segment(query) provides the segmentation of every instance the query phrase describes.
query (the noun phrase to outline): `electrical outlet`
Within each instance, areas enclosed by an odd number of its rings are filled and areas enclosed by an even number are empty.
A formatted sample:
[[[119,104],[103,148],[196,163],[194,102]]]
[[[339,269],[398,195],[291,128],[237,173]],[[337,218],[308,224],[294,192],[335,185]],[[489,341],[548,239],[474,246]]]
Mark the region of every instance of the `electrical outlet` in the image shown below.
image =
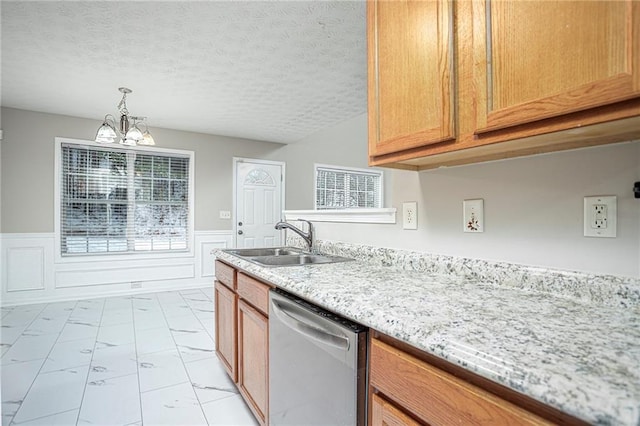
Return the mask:
[[[617,235],[617,196],[591,196],[589,197],[584,197],[584,236],[591,237],[596,237],[615,238]]]
[[[471,200],[463,200],[463,231],[474,233],[484,232],[484,222],[483,199],[475,199]]]
[[[417,202],[403,202],[403,229],[407,229],[416,230],[417,228]]]
[[[230,219],[231,217],[231,212],[229,211],[219,211],[219,218],[222,219]]]
[[[593,206],[592,219],[591,228],[603,229],[607,228],[607,222],[608,210],[606,204],[594,204]]]

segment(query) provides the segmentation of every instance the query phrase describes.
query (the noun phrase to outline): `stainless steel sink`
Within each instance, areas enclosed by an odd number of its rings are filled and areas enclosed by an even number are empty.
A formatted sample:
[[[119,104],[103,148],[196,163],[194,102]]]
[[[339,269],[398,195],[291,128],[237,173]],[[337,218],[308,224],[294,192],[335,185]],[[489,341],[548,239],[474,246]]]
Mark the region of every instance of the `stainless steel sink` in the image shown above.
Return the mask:
[[[253,257],[247,260],[266,266],[294,266],[312,264],[323,264],[349,261],[353,259],[343,257],[312,254],[299,254],[297,255],[289,255],[269,256]]]
[[[296,266],[302,265],[323,264],[349,261],[354,259],[336,256],[309,253],[297,248],[289,247],[274,247],[272,248],[258,248],[236,249],[223,250],[226,252],[240,257],[248,261],[267,267]]]
[[[250,248],[240,249],[224,250],[227,252],[238,256],[245,257],[272,256],[292,255],[307,254],[304,251],[296,248],[286,247],[274,247],[272,248]]]

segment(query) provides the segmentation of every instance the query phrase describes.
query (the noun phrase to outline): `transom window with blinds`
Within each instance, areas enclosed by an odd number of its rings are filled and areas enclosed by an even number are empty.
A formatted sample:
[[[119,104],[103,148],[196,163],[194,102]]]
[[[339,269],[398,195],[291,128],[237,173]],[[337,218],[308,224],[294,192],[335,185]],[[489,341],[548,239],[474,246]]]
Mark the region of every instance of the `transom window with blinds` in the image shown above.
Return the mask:
[[[127,149],[69,143],[61,143],[59,180],[60,212],[60,249],[63,256],[90,254],[135,253],[189,250],[190,238],[190,200],[192,192],[190,185],[190,176],[192,153],[171,151]]]
[[[340,209],[377,208],[382,208],[382,181],[383,175],[381,171],[338,167],[315,164],[315,206],[317,210]]]

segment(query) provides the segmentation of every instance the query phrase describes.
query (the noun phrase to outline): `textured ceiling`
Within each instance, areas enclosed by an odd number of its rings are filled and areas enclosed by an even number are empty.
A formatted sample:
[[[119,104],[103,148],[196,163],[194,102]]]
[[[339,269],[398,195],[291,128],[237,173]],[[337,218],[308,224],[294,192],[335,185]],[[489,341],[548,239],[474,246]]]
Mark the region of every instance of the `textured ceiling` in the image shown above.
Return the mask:
[[[115,114],[120,97],[117,87],[126,86],[134,91],[128,98],[130,114],[148,116],[149,128],[160,127],[286,143],[293,143],[314,132],[366,112],[365,1],[123,1],[5,1],[1,3],[2,106],[98,119],[109,113]]]

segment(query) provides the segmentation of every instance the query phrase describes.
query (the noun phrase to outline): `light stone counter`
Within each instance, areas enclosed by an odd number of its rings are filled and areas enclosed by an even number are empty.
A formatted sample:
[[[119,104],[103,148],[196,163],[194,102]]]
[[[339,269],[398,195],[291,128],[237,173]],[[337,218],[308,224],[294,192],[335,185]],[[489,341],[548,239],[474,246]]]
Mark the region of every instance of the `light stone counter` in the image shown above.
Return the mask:
[[[321,241],[317,243],[322,252],[357,258],[354,262],[290,267],[266,268],[221,251],[215,253],[218,258],[294,294],[352,320],[368,326],[586,421],[598,424],[640,425],[640,283],[633,279],[547,270],[514,265]]]

